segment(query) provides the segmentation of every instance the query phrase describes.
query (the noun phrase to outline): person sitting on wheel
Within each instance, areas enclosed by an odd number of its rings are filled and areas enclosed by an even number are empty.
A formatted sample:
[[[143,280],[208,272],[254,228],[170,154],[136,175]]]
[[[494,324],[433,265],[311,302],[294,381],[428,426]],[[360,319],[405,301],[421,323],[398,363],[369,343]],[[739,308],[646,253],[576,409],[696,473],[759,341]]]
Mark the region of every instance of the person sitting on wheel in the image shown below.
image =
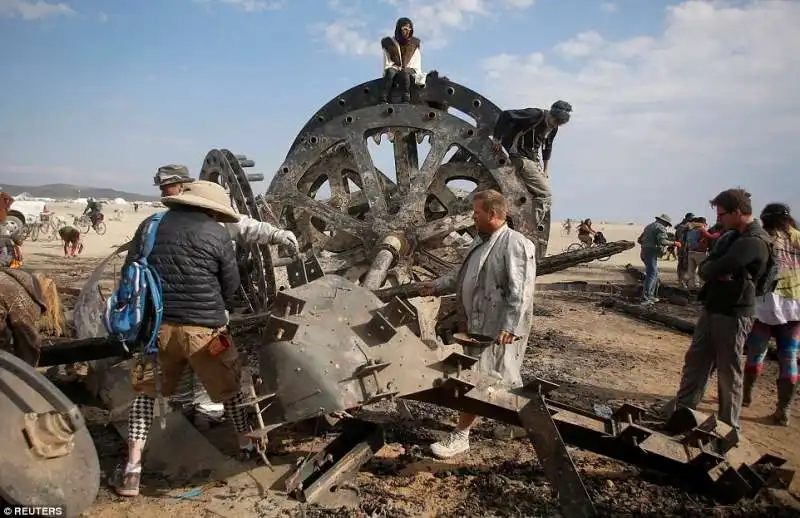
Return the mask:
[[[384,73],[382,90],[380,99],[382,103],[389,103],[392,89],[395,81],[397,81],[402,103],[409,103],[411,99],[411,85],[412,79],[416,85],[425,85],[426,77],[422,71],[421,62],[421,41],[414,36],[414,29],[412,21],[404,17],[397,20],[394,37],[386,37],[381,40]]]
[[[578,237],[580,242],[586,247],[591,246],[593,241],[593,237],[596,233],[592,228],[592,222],[589,218],[580,223],[578,230]]]

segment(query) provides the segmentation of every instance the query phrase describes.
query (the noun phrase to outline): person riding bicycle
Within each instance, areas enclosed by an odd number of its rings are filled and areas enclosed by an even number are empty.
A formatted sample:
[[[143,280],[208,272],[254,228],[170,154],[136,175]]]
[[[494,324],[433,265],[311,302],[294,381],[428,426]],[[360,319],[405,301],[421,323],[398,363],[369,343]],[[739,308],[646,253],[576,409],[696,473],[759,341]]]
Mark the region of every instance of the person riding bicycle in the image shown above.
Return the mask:
[[[577,230],[578,234],[579,241],[587,247],[591,246],[593,241],[593,237],[596,233],[592,228],[592,222],[589,218],[580,223]]]
[[[102,207],[99,201],[91,197],[87,201],[87,206],[82,214],[86,216],[88,212],[92,227],[96,226],[99,221],[102,221],[103,216],[102,213]]]

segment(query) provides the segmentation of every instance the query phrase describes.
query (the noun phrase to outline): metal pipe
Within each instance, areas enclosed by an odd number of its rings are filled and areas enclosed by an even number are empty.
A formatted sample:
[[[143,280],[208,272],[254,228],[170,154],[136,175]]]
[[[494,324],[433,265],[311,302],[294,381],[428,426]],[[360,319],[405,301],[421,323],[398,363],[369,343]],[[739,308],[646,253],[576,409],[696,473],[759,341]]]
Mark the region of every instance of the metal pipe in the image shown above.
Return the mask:
[[[387,277],[389,268],[391,267],[394,260],[394,255],[391,249],[382,248],[377,253],[373,262],[362,283],[363,286],[371,290],[379,289],[383,284]]]

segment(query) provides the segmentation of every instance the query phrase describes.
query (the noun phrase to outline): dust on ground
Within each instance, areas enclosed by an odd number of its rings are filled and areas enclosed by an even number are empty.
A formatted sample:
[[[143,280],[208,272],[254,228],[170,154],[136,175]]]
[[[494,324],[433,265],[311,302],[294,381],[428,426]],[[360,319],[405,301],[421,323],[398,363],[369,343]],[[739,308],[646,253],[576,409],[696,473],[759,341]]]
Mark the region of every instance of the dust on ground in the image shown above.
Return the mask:
[[[426,446],[444,436],[455,424],[456,412],[422,403],[408,403],[415,418],[411,421],[393,420],[385,425],[387,444],[358,474],[359,508],[327,509],[312,505],[297,505],[281,515],[314,517],[359,516],[403,517],[408,516],[560,516],[555,496],[527,440],[498,440],[494,434],[495,423],[482,419],[472,433],[470,454],[443,461],[432,458]],[[540,289],[537,293],[536,319],[523,371],[526,378],[540,377],[561,385],[550,397],[589,409],[597,405],[616,406],[626,402],[651,408],[669,399],[676,389],[689,336],[657,325],[644,323],[599,306],[602,295]],[[798,510],[781,504],[770,492],[734,506],[720,506],[662,473],[651,472],[573,448],[571,452],[600,516],[799,516]],[[222,484],[199,480],[169,481],[144,467],[142,496],[132,500],[119,499],[102,484],[100,495],[86,517],[152,517],[178,513],[190,516],[275,516],[276,500],[245,494],[233,488],[226,494],[231,512],[210,511],[211,497],[202,495],[181,500],[160,495],[160,490],[178,486],[206,488]],[[771,426],[768,419],[776,399],[777,364],[769,363],[755,394],[752,406],[742,410],[743,432],[760,450],[787,458],[792,468],[800,467],[799,432],[796,424],[790,428]],[[115,465],[125,461],[126,446],[114,429],[106,424],[108,413],[76,384],[61,386],[81,406],[97,446],[105,480]],[[27,261],[30,267],[48,270],[62,288],[68,306],[103,254],[66,261],[44,250]],[[538,279],[541,284],[570,280],[618,284],[625,282],[620,268],[629,258],[602,264],[596,262]],[[293,432],[270,443],[274,455],[288,451],[309,451],[321,442]],[[714,381],[699,410],[712,412],[717,408]],[[695,307],[663,308],[689,318]],[[208,433],[221,438],[229,432],[224,424],[212,428]],[[104,282],[113,283],[113,267]],[[800,417],[795,409],[792,416],[796,423]]]

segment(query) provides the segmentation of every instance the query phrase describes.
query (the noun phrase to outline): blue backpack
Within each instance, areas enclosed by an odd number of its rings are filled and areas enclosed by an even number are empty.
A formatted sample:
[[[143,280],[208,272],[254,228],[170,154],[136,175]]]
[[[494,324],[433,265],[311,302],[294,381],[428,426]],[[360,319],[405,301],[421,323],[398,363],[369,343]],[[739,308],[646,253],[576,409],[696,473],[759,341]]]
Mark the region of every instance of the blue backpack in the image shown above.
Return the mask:
[[[147,259],[153,248],[158,227],[167,211],[152,216],[143,230],[138,258],[122,269],[120,282],[116,291],[107,301],[103,317],[103,323],[110,336],[118,339],[124,343],[142,343],[145,353],[152,354],[156,351],[156,341],[163,313],[163,305],[161,279]],[[139,336],[148,331],[147,336]]]

